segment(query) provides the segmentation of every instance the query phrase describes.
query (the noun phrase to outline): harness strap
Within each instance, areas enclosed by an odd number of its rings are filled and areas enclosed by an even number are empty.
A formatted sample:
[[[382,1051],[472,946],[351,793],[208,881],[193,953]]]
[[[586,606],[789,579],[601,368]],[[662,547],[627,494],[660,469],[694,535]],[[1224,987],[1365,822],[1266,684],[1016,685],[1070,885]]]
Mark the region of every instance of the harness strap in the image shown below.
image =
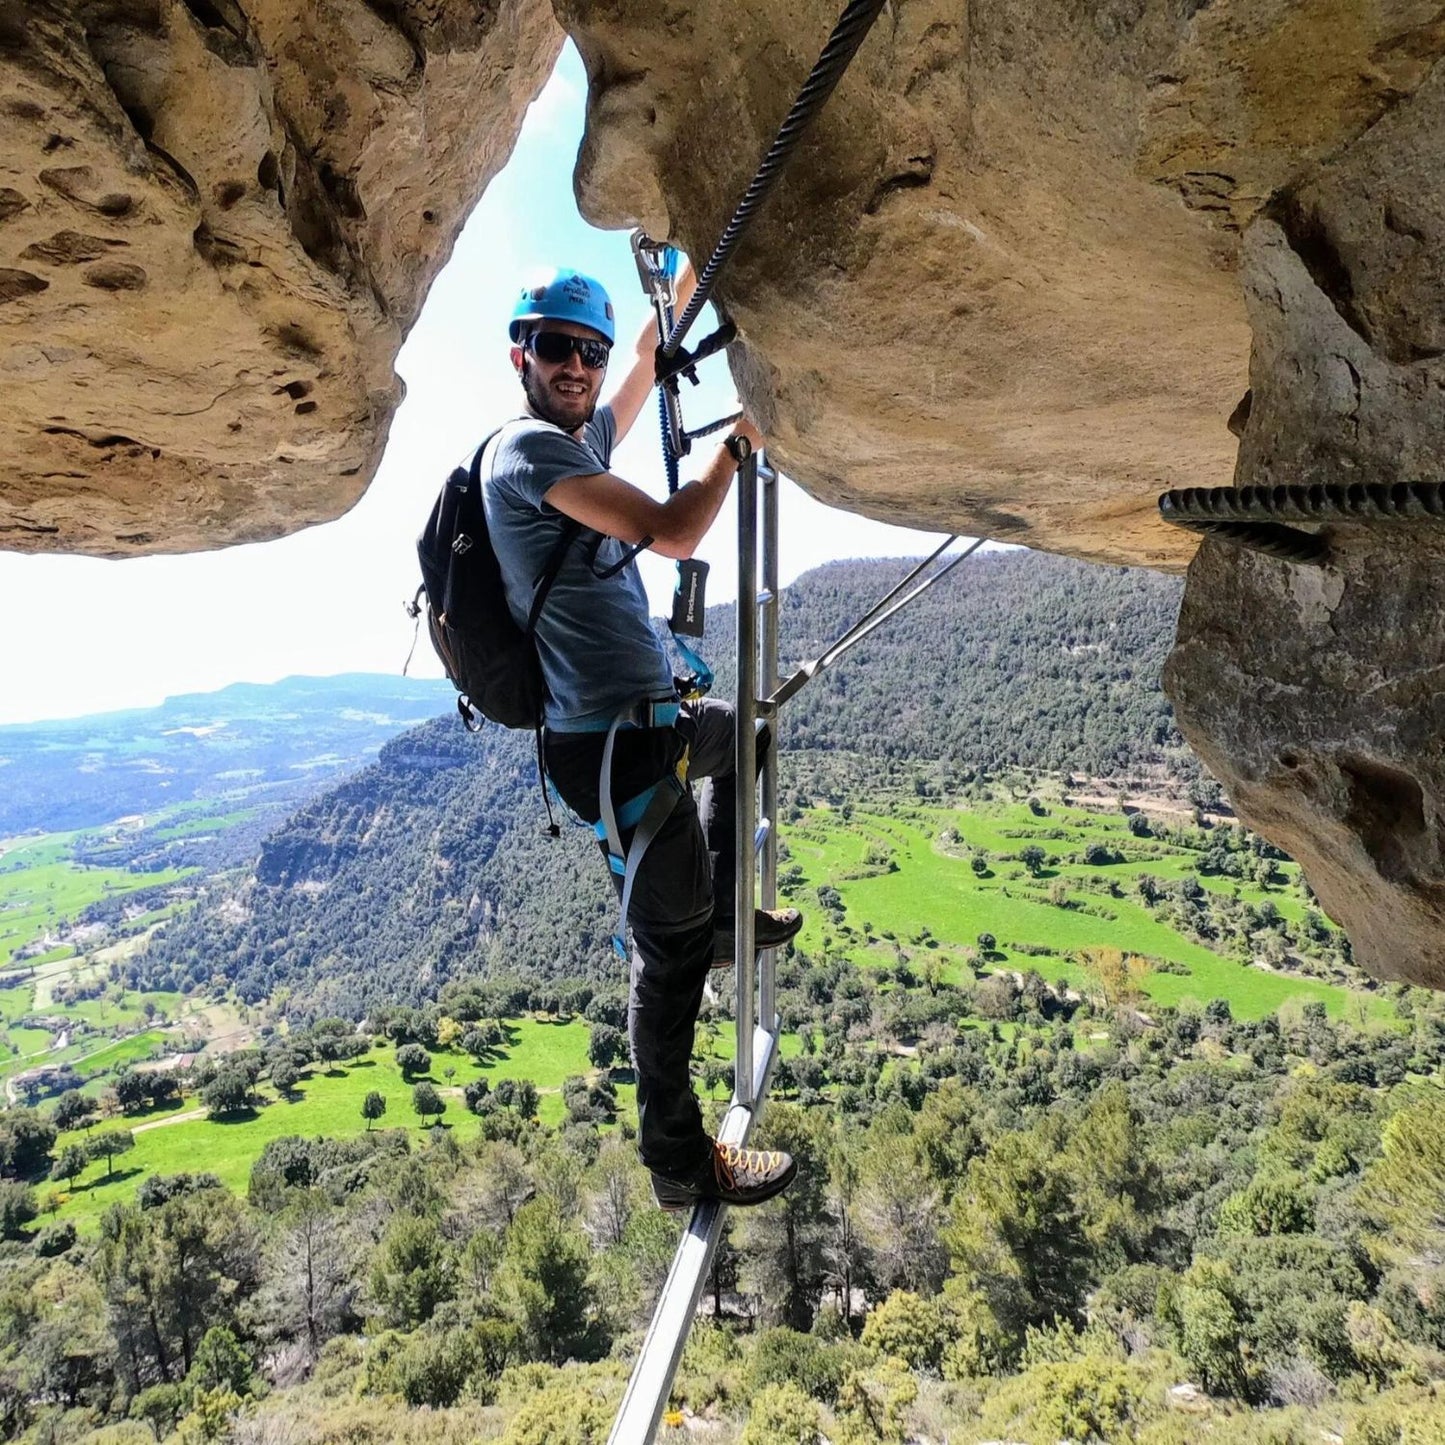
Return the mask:
[[[628,852],[624,871],[619,913],[619,928],[613,939],[614,949],[620,958],[626,959],[625,929],[634,884],[644,855],[653,838],[659,833],[683,795],[684,787],[675,774],[670,774],[650,790],[651,796],[634,833],[632,845]]]
[[[604,747],[599,778],[599,807],[601,816],[593,831],[606,846],[610,870],[622,880],[618,927],[613,936],[613,948],[621,960],[627,957],[625,934],[633,889],[644,855],[685,792],[688,757],[686,749],[675,770],[618,807],[612,797],[611,781],[615,738],[621,727],[637,725],[632,722],[633,708],[620,713],[611,724]],[[634,829],[630,848],[622,847],[621,832]]]
[[[608,729],[601,761],[599,781],[599,800],[600,818],[597,826],[602,830],[601,836],[608,849],[609,859],[624,859],[625,855],[620,836],[620,831],[612,797],[611,782],[615,740],[618,729],[625,720],[624,714],[619,714],[612,722]],[[622,923],[625,930],[625,915]]]

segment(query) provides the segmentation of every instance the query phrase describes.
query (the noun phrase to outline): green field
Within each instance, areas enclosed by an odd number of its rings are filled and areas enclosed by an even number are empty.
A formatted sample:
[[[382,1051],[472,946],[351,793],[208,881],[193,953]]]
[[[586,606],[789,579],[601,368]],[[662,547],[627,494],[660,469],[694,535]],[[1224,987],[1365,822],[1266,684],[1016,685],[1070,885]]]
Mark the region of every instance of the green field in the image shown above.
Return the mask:
[[[367,1129],[359,1109],[366,1094],[375,1089],[387,1099],[388,1110],[378,1127],[424,1132],[411,1104],[412,1088],[395,1065],[395,1050],[388,1046],[336,1067],[313,1066],[290,1099],[280,1099],[263,1080],[260,1107],[231,1122],[192,1117],[200,1108],[195,1098],[161,1115],[139,1117],[133,1124],[136,1149],[116,1160],[113,1178],[107,1183],[104,1163],[92,1164],[78,1179],[73,1193],[54,1185],[65,1197],[57,1217],[74,1219],[81,1228],[93,1228],[107,1204],[130,1197],[142,1179],[150,1173],[211,1171],[239,1193],[246,1189],[252,1164],[269,1140],[287,1135],[351,1137]],[[592,1073],[587,1057],[588,1027],[580,1018],[561,1021],[527,1018],[507,1023],[512,1042],[497,1058],[483,1067],[460,1050],[433,1049],[430,1079],[448,1102],[443,1124],[468,1134],[481,1126],[465,1107],[461,1088],[474,1078],[530,1079],[542,1094],[538,1117],[546,1124],[560,1124],[565,1112],[560,1090],[565,1077]],[[617,1086],[621,1117],[635,1117],[634,1091],[630,1085]],[[83,1141],[87,1130],[61,1136],[56,1151],[72,1140]],[[444,1074],[448,1066],[456,1070],[450,1081]]]
[[[35,839],[9,840],[0,856],[0,970],[12,964],[17,953],[51,933],[62,920],[73,921],[84,908],[106,897],[172,883],[188,875],[186,869],[136,874],[122,869],[90,867],[75,863],[69,853],[79,833],[48,834]]]
[[[975,975],[975,939],[987,931],[998,940],[987,970],[1026,971],[1088,991],[1095,983],[1080,951],[1105,947],[1182,967],[1187,973],[1150,972],[1141,984],[1148,997],[1165,1005],[1227,997],[1237,1017],[1260,1017],[1291,1001],[1318,999],[1337,1017],[1348,1008],[1382,1018],[1386,1000],[1315,979],[1268,972],[1214,952],[1152,917],[1132,886],[1141,873],[1165,881],[1199,873],[1200,851],[1132,834],[1124,817],[1056,805],[1039,817],[1022,804],[981,805],[965,810],[909,803],[897,810],[812,808],[787,833],[785,871],[796,870],[789,891],[808,916],[799,946],[816,958],[848,957],[862,967],[891,967],[905,948],[915,973],[936,959],[939,979],[967,985]],[[374,1088],[389,1101],[382,1127],[422,1131],[390,1046],[343,1066],[314,1066],[291,1098],[279,1098],[263,1081],[256,1109],[230,1123],[205,1119],[194,1096],[159,1115],[138,1118],[135,1148],[106,1180],[103,1163],[89,1166],[72,1192],[58,1185],[49,1202],[83,1228],[92,1230],[106,1205],[129,1196],[150,1173],[207,1170],[244,1192],[253,1162],[268,1141],[284,1135],[350,1137],[365,1131],[360,1102]],[[530,1079],[541,1092],[539,1119],[554,1126],[565,1118],[560,1086],[568,1076],[589,1074],[588,1027],[582,1020],[530,1017],[508,1023],[509,1045],[484,1066],[457,1049],[433,1049],[430,1077],[448,1103],[444,1126],[467,1133],[481,1127],[466,1111],[461,1088],[473,1078]],[[125,993],[68,1004],[68,1016],[120,1037],[89,1034],[44,1059],[111,1072],[168,1047],[166,1031],[145,1025],[146,998],[170,1021],[196,1006],[174,996]],[[39,989],[104,967],[75,961],[54,963],[0,990],[0,1016],[16,1055],[0,1059],[0,1077],[35,1063],[24,1056],[49,1047],[49,1033],[21,1025]],[[1292,865],[1282,865],[1280,882],[1266,889],[1253,880],[1202,876],[1202,887],[1235,894],[1256,906],[1268,900],[1288,919],[1301,919],[1305,908]],[[734,1058],[734,1031],[726,1020],[704,1033],[709,1056],[724,1063]],[[1094,866],[1067,860],[1098,841],[1109,844],[1125,861]],[[40,840],[41,872],[65,869],[63,840]],[[1032,877],[1015,854],[1035,841],[1048,856]],[[841,924],[820,905],[817,888],[834,887],[845,911]],[[618,1083],[620,1118],[635,1120],[634,1089]],[[977,848],[989,851],[989,870],[976,876],[969,858]],[[790,1034],[781,1043],[784,1057],[797,1056],[801,1040]],[[1121,897],[1097,886],[1103,878],[1117,881]],[[709,1104],[720,1106],[727,1091],[718,1085]]]
[[[70,1064],[90,1079],[86,1090],[95,1095],[118,1069],[163,1050],[168,1041],[149,1024],[176,1020],[187,1006],[179,994],[125,990],[110,984],[109,951],[126,945],[124,936],[117,945],[111,933],[96,956],[78,952],[74,943],[61,943],[18,960],[16,954],[75,923],[85,908],[102,899],[175,882],[194,870],[139,872],[80,864],[72,855],[79,841],[92,846],[105,829],[0,840],[0,971],[0,1081],[42,1066]],[[73,989],[105,989],[97,998],[68,998]],[[51,1047],[63,1031],[70,1036],[66,1048]],[[136,919],[125,927],[139,931],[148,919]],[[166,907],[147,916],[151,921],[172,911]]]
[[[847,955],[862,966],[892,961],[892,943],[867,942],[865,936],[893,933],[916,957],[928,955],[915,944],[924,929],[934,938],[944,981],[960,982],[969,970],[960,949],[988,932],[999,941],[990,967],[1038,971],[1050,982],[1065,978],[1072,986],[1089,982],[1089,972],[1071,956],[1084,949],[1109,948],[1185,966],[1189,975],[1152,972],[1142,985],[1150,998],[1165,1005],[1227,997],[1238,1018],[1261,1018],[1289,1000],[1321,1000],[1334,1017],[1362,995],[1325,982],[1241,964],[1185,938],[1154,918],[1129,887],[1141,873],[1167,880],[1198,872],[1199,853],[1131,835],[1123,815],[1100,815],[1057,805],[1038,818],[1024,805],[999,805],[981,810],[913,809],[902,815],[855,810],[848,819],[826,808],[813,809],[787,835],[789,859],[804,875],[791,893],[809,915],[800,943],[819,956]],[[1258,905],[1267,898],[1287,917],[1301,917],[1304,906],[1288,883],[1265,890],[1252,881],[1205,877],[1200,882]],[[816,903],[816,887],[830,883],[842,898],[852,937],[830,923]],[[1097,866],[1059,861],[1100,841],[1123,853],[1127,861]],[[1044,848],[1050,859],[1033,878],[1011,856],[1032,842]],[[1127,896],[1117,898],[1081,887],[1087,878],[1115,878]],[[991,871],[978,878],[968,864],[974,848],[989,850]],[[1386,1000],[1370,994],[1365,1008],[1373,1017],[1388,1016]],[[1049,891],[1062,880],[1069,907],[1052,904]],[[1010,948],[1013,943],[1050,951],[1038,954]],[[959,837],[945,846],[939,839],[950,829]],[[1297,871],[1292,863],[1279,870],[1288,879]]]
[[[161,842],[200,835],[220,832],[254,817],[259,810],[255,808],[244,808],[221,813],[207,811],[205,805],[192,805],[181,806],[167,813],[179,820],[168,826],[156,829],[149,835]]]

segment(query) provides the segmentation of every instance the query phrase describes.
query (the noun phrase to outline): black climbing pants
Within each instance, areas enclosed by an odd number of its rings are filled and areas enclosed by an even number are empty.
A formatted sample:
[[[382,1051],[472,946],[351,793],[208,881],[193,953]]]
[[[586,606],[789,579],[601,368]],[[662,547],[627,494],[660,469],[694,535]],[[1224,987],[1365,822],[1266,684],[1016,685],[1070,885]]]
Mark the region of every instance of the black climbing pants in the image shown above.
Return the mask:
[[[645,853],[633,886],[628,921],[633,935],[629,995],[629,1038],[636,1077],[640,1160],[652,1171],[682,1177],[697,1169],[711,1148],[689,1077],[695,1025],[714,951],[714,930],[731,931],[736,871],[735,762],[736,716],[731,705],[713,698],[686,704],[674,728],[619,729],[614,743],[612,797],[617,808],[675,770],[685,746],[689,751],[688,786]],[[599,775],[606,734],[546,732],[544,746],[547,771],[566,805],[591,824],[600,818]],[[760,762],[770,739],[765,730],[757,740]],[[632,830],[622,831],[623,846],[631,847]],[[620,895],[622,880],[608,870]],[[692,780],[707,779],[695,795]]]

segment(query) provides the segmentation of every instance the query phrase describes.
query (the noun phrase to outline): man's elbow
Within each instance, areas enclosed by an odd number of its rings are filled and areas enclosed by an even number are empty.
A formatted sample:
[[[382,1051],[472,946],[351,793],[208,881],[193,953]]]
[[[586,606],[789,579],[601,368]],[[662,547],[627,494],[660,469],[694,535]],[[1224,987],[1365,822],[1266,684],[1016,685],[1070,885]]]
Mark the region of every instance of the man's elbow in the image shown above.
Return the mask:
[[[686,560],[692,557],[700,539],[691,535],[665,529],[661,529],[659,533],[654,535],[651,551],[673,560]]]

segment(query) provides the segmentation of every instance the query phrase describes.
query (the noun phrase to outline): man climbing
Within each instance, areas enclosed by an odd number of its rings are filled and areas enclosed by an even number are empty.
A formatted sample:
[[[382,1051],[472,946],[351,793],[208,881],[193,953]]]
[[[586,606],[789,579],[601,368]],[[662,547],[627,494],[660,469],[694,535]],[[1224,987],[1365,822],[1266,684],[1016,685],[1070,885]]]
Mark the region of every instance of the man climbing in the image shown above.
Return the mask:
[[[547,690],[544,751],[547,773],[566,804],[593,825],[613,813],[611,875],[622,895],[624,858],[634,865],[626,920],[634,940],[629,996],[629,1034],[637,1084],[639,1151],[661,1206],[677,1209],[711,1197],[737,1205],[758,1204],[787,1188],[797,1168],[786,1152],[733,1149],[709,1138],[688,1076],[696,1021],[709,968],[732,964],[735,860],[734,776],[735,718],[733,707],[714,699],[680,702],[668,659],[650,624],[647,600],[633,557],[644,545],[672,559],[690,558],[723,505],[740,460],[763,441],[753,424],[742,419],[699,477],[661,502],[609,471],[611,452],[629,432],[654,385],[654,337],[644,326],[627,371],[605,407],[597,404],[615,333],[613,306],[598,281],[561,269],[522,291],[510,321],[511,360],[524,390],[526,414],[502,429],[482,460],[484,506],[515,621],[526,624],[535,587],[570,518],[581,525],[540,611],[535,636]],[[782,945],[802,926],[797,910],[758,911],[755,934],[759,949]],[[678,279],[678,306],[685,305],[696,281],[688,267]],[[708,778],[698,799],[685,778]],[[611,738],[610,776],[602,776]]]

